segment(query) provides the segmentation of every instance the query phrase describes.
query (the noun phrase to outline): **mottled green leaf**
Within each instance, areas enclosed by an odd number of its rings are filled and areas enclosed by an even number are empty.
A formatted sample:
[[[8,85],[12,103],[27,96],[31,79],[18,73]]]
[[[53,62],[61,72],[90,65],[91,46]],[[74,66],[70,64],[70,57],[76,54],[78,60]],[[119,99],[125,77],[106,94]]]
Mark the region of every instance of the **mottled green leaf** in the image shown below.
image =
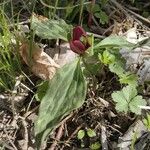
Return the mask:
[[[114,35],[112,35],[108,37],[103,40],[96,45],[95,45],[94,49],[95,47],[95,49],[100,48],[115,47],[119,48],[126,47],[132,47],[135,45],[131,43],[130,43],[124,38],[120,36]]]
[[[72,26],[68,25],[65,21],[61,19],[57,20],[53,20],[49,19],[41,20],[34,16],[32,18],[31,29],[33,29],[38,36],[44,39],[61,39],[67,41],[68,41],[68,37],[71,32]]]
[[[81,68],[80,63],[81,62],[76,60],[71,63],[66,65],[57,72],[53,78],[53,79],[49,81],[48,89],[44,92],[46,92],[41,101],[41,102],[39,110],[39,115],[36,123],[35,124],[35,131],[37,146],[38,149],[40,149],[41,144],[56,125],[60,122],[62,118],[68,114],[73,110],[80,107],[84,102],[86,94],[86,84]]]

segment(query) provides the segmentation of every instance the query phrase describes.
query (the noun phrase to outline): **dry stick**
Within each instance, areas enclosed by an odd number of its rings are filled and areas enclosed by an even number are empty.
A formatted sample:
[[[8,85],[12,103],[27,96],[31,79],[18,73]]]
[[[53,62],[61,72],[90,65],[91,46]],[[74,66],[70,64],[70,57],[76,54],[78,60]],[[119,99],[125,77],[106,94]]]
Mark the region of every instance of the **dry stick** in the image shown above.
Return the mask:
[[[121,135],[123,134],[117,129],[110,125],[106,125],[109,127],[113,130],[117,132]]]
[[[16,115],[15,104],[14,103],[14,99],[17,93],[17,89],[21,82],[22,78],[22,76],[20,76],[15,79],[18,81],[16,81],[13,91],[12,90],[12,95],[10,99],[12,107],[13,117]]]
[[[127,8],[126,9],[126,10],[138,18],[146,22],[150,25],[150,20],[147,19],[140,15],[135,13],[135,12],[132,11]]]
[[[69,116],[66,117],[64,120],[63,120],[58,124],[56,128],[58,128],[59,127],[59,129],[57,134],[54,143],[51,146],[49,150],[54,150],[57,145],[58,142],[62,136],[63,130],[64,129],[64,123],[71,117],[72,117],[73,113],[71,113]],[[59,126],[60,126],[60,127]]]
[[[38,106],[34,107],[32,110],[28,111],[24,114],[24,118],[26,118],[27,117],[39,108],[39,104]]]
[[[80,4],[75,5],[71,6],[61,7],[55,7],[51,5],[46,4],[43,0],[40,0],[41,4],[46,7],[53,9],[62,10],[69,9],[70,7],[70,9],[80,6]],[[84,5],[87,5],[91,3],[92,2],[85,2]]]
[[[25,140],[24,145],[24,150],[28,150],[28,138],[29,136],[28,135],[27,124],[25,120],[25,118],[21,117],[19,118],[22,120],[22,124],[24,128],[25,132],[24,137]]]
[[[77,133],[83,126],[83,124],[77,127],[77,128],[71,135],[67,140],[66,142],[65,140],[65,142],[61,149],[59,150],[63,150],[66,144],[67,145],[68,144],[70,140],[74,137],[75,133],[76,135]]]
[[[88,34],[86,35],[92,35],[97,38],[103,39],[107,37],[105,36],[104,36],[97,34],[89,32],[85,32]]]
[[[88,26],[91,27],[92,23],[93,10],[95,4],[95,0],[91,0],[91,5],[89,15],[88,22]]]
[[[4,131],[6,135],[6,136],[8,139],[10,143],[14,149],[15,150],[17,150],[16,146],[14,144],[10,138],[6,130],[5,129],[4,127]]]
[[[35,94],[31,99],[27,107],[26,112],[27,113],[28,112],[33,101],[35,97]]]
[[[106,128],[102,123],[101,128],[101,139],[102,149],[104,150],[108,150],[107,138],[106,133]]]
[[[121,5],[122,4],[120,4],[115,0],[109,0],[117,7],[127,16],[131,18],[131,17],[128,13]]]
[[[58,142],[61,138],[63,134],[64,126],[64,124],[62,124],[59,128],[58,132],[56,136],[55,140],[49,149],[50,150],[55,150],[56,147]]]
[[[2,143],[3,148],[7,148],[9,150],[14,150],[14,148],[7,144],[5,141],[1,140],[1,145]],[[1,148],[1,147],[0,146],[0,148]],[[2,148],[2,150],[3,150],[3,149]]]
[[[65,118],[57,125],[55,129],[59,127],[60,126],[62,125],[60,124],[64,124],[67,120],[73,116],[73,113],[72,113]]]
[[[130,18],[133,18],[131,15],[128,14],[128,12],[125,10],[126,8],[123,7],[123,6],[121,6],[121,4],[118,3],[116,0],[110,0],[117,8],[119,8],[126,16]],[[140,24],[142,24],[142,22],[138,20],[138,22],[140,22]],[[145,21],[145,18],[144,17],[142,17],[142,20],[144,18]],[[136,13],[134,13],[134,16]],[[134,18],[137,21],[137,19]],[[146,20],[146,22],[148,21]],[[133,14],[133,11],[132,14]],[[140,16],[141,19],[141,16]],[[131,10],[130,10],[131,11]],[[131,13],[131,12],[130,12]],[[139,16],[138,16],[139,17]],[[149,21],[148,22],[149,22]]]

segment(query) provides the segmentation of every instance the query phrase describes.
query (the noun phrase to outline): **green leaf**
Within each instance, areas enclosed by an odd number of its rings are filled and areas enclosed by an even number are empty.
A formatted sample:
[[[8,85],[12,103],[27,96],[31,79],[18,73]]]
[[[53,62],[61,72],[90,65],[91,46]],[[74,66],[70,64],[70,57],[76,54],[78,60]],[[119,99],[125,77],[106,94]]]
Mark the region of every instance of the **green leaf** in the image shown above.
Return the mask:
[[[82,72],[80,64],[80,60],[76,60],[71,63],[64,66],[64,67],[57,71],[55,75],[52,80],[49,81],[48,89],[47,89],[45,94],[41,101],[40,107],[39,110],[39,115],[37,121],[35,125],[35,133],[36,137],[37,147],[39,150],[42,143],[48,135],[53,129],[59,123],[63,117],[70,113],[73,110],[80,107],[84,102],[86,95],[86,93],[87,85]]]
[[[90,56],[86,55],[88,56],[83,55],[85,56],[81,58],[84,58],[82,59],[85,66],[84,73],[85,76],[88,77],[92,75],[90,74],[95,75],[99,74],[99,73],[101,70],[102,66],[99,60],[96,55]]]
[[[33,29],[38,36],[44,39],[61,39],[67,41],[68,41],[68,37],[71,32],[72,26],[68,25],[65,21],[61,19],[59,20],[53,20],[49,19],[41,20],[34,16],[33,16],[31,25],[31,29]]]
[[[87,131],[87,135],[90,137],[95,137],[96,135],[95,131],[92,129],[88,128]]]
[[[147,115],[145,119],[143,119],[143,121],[148,130],[150,131],[150,114],[147,113],[146,115]]]
[[[38,87],[35,97],[37,101],[41,101],[45,95],[49,85],[49,81],[44,81],[42,84],[38,85]]]
[[[129,85],[125,87],[120,91],[119,91],[112,93],[112,97],[113,99],[116,103],[116,110],[127,113],[129,111],[130,111],[136,114],[141,114],[141,110],[139,106],[146,106],[146,101],[141,97],[143,96],[139,96],[137,95],[137,91],[135,87],[130,85]]]
[[[79,130],[77,137],[79,140],[83,139],[85,135],[85,131],[83,130]]]
[[[92,144],[91,143],[90,148],[92,150],[99,150],[101,148],[101,144],[98,142],[96,142]]]
[[[97,44],[94,48],[97,49],[95,48],[100,48],[115,47],[119,48],[124,47],[132,47],[135,45],[131,43],[130,43],[124,38],[120,36],[112,35],[108,37],[103,40]]]
[[[104,54],[99,54],[98,56],[101,62],[107,65],[107,64],[111,64],[111,63],[115,62],[115,56],[112,54],[107,50],[106,50],[102,53]]]
[[[115,62],[110,64],[109,67],[110,71],[118,75],[118,76],[122,76],[123,75],[125,71],[123,67],[123,63],[120,61],[115,61]]]
[[[128,111],[128,103],[125,98],[122,91],[116,91],[118,92],[113,92],[112,95],[113,100],[116,102],[116,110],[118,111],[127,113]]]
[[[147,103],[146,102],[142,97],[143,96],[136,96],[130,103],[129,107],[131,111],[132,112],[136,114],[139,114],[140,116],[141,112],[141,108],[138,106],[146,106]]]
[[[121,75],[119,80],[121,84],[128,84],[136,86],[138,85],[137,81],[138,79],[136,75],[129,72],[127,72]]]
[[[108,23],[108,19],[109,19],[108,15],[103,11],[100,11],[100,23],[103,24]]]

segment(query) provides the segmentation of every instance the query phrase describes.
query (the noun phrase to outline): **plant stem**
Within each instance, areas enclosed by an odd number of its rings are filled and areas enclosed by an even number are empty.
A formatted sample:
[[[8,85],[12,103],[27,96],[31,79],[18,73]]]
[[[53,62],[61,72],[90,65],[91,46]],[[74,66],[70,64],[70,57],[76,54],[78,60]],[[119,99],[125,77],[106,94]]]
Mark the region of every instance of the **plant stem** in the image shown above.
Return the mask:
[[[54,18],[56,13],[58,2],[60,0],[56,0],[55,3],[55,5],[53,15],[53,20]]]
[[[91,0],[91,6],[89,14],[88,23],[89,28],[92,24],[92,17],[93,19],[92,15],[93,17],[93,12],[92,12],[95,4],[95,0]]]
[[[80,10],[79,21],[79,25],[81,25],[82,17],[84,5],[84,0],[80,0]]]

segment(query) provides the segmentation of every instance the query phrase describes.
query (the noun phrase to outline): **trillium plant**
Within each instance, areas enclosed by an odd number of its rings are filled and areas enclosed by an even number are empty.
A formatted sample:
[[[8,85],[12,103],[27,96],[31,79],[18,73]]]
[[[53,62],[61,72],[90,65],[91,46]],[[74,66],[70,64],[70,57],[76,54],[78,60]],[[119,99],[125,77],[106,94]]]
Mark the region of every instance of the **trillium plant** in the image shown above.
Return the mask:
[[[55,76],[49,81],[45,81],[39,88],[37,92],[37,96],[41,101],[38,118],[36,123],[35,126],[35,132],[37,144],[37,147],[40,148],[42,143],[48,135],[65,116],[70,113],[75,109],[81,107],[84,102],[86,96],[87,86],[87,82],[85,77],[83,73],[83,69],[82,67],[84,66],[82,62],[83,58],[85,59],[88,55],[89,49],[92,47],[91,36],[88,36],[82,27],[78,26],[72,29],[72,37],[69,41],[70,47],[71,50],[76,53],[80,55],[73,61],[68,64],[67,64],[56,72]]]
[[[130,47],[131,50],[134,45],[133,45],[122,38],[117,36],[111,36],[106,38],[102,40],[98,39],[99,41],[95,45],[93,36],[87,35],[85,31],[81,26],[77,26],[73,28],[70,25],[66,24],[64,20],[44,20],[42,21],[35,17],[33,17],[31,27],[35,32],[38,36],[44,39],[60,39],[69,43],[70,45],[70,49],[78,55],[77,59],[67,64],[58,70],[54,76],[50,81],[46,81],[41,84],[38,88],[36,97],[40,101],[40,105],[38,117],[35,123],[35,132],[37,147],[37,149],[40,149],[43,142],[47,137],[57,126],[62,119],[69,114],[74,110],[82,106],[85,100],[87,91],[87,83],[86,70],[95,69],[97,64],[96,62],[98,61],[98,70],[103,70],[101,66],[105,66],[118,77],[121,85],[126,87],[112,95],[112,99],[116,105],[116,109],[125,113],[132,112],[137,114],[141,113],[139,106],[142,105],[146,105],[145,100],[140,96],[138,96],[137,85],[137,77],[133,74],[125,71],[125,62],[122,58],[120,52],[119,54],[119,49],[123,47]],[[90,65],[85,62],[89,63],[89,59],[94,58],[94,61],[92,60]],[[68,35],[73,34],[69,40]],[[134,101],[131,100],[134,98]]]

